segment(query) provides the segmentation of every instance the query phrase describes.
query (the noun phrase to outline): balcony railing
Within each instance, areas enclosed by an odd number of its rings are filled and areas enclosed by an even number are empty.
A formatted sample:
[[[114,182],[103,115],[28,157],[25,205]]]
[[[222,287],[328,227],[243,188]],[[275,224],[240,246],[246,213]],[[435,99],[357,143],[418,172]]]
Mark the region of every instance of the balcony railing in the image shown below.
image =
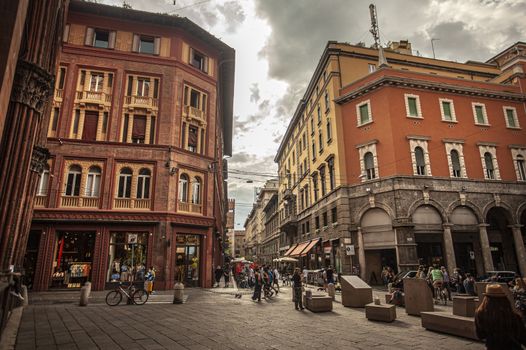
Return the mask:
[[[55,98],[58,99],[62,99],[63,97],[63,89],[55,89]]]
[[[114,201],[114,208],[117,209],[150,209],[151,207],[151,199],[145,199],[125,198],[115,198]]]
[[[200,214],[202,214],[202,206],[201,204],[197,204],[186,202],[184,202],[178,201],[178,211],[185,212]]]
[[[137,96],[133,95],[135,96],[125,96],[125,104],[129,107],[155,108],[158,107],[158,99],[146,96]]]
[[[184,111],[186,116],[195,120],[196,120],[201,123],[205,123],[206,121],[205,113],[203,111],[191,106],[184,106]]]
[[[79,102],[90,103],[106,103],[111,102],[112,95],[111,94],[107,94],[103,92],[97,91],[77,91],[77,99]]]
[[[47,195],[37,195],[35,198],[35,204],[34,202],[35,207],[45,207],[47,198]]]
[[[99,206],[100,198],[96,197],[91,197],[71,196],[62,196],[61,205],[63,207],[77,207],[94,208],[98,208]]]

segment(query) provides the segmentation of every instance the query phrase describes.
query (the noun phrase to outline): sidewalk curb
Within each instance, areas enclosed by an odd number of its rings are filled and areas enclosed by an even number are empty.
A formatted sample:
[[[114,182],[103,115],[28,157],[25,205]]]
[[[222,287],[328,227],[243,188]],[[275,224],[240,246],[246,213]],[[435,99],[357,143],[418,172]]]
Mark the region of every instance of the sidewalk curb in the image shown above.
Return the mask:
[[[21,320],[24,307],[23,306],[14,308],[10,316],[7,324],[2,335],[2,340],[0,343],[0,350],[11,350],[15,349],[16,342],[18,330]]]

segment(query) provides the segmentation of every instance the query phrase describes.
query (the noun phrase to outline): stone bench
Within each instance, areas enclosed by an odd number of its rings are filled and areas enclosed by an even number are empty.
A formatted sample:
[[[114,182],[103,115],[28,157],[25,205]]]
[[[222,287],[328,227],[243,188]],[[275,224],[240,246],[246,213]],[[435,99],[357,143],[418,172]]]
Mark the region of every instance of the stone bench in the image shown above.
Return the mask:
[[[370,303],[365,306],[365,310],[366,318],[369,320],[388,322],[393,322],[396,318],[396,305],[388,305],[382,304],[378,305],[374,303]]]
[[[473,296],[464,296],[453,296],[453,315],[459,316],[470,317],[474,317],[476,308],[478,303],[478,298]]]
[[[371,303],[373,300],[373,295],[372,288],[366,283],[357,276],[351,275],[353,276],[341,276],[340,280],[341,286],[341,297],[342,305],[348,307],[365,307],[365,305]]]
[[[305,308],[306,308],[312,312],[327,312],[332,311],[333,307],[333,302],[332,297],[323,295],[315,295],[309,294],[311,295],[304,295],[304,304]]]
[[[450,314],[446,312],[435,312],[420,312],[422,326],[428,330],[444,333],[466,338],[477,340],[474,318],[455,315]]]

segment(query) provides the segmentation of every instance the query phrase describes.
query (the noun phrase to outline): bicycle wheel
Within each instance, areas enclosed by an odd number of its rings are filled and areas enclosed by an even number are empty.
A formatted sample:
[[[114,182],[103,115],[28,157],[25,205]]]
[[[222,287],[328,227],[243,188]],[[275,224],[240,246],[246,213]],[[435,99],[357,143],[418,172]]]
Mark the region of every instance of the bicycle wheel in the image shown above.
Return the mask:
[[[149,296],[145,289],[138,289],[133,292],[132,297],[133,300],[136,305],[142,305],[146,303],[148,299]]]
[[[106,301],[107,305],[111,306],[115,306],[119,304],[122,300],[122,295],[119,291],[115,290],[109,292],[106,297]]]

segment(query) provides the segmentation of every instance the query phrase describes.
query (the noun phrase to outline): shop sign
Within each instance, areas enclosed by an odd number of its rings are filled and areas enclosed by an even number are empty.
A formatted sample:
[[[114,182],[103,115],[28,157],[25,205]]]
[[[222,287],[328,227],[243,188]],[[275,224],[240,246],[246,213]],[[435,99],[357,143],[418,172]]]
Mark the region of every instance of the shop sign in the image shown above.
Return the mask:
[[[354,245],[346,245],[346,255],[355,255],[355,249]]]
[[[344,239],[344,244],[350,244],[351,242],[351,238],[344,238],[343,241]]]
[[[129,233],[127,236],[127,243],[130,244],[137,244],[138,242],[138,234],[136,233]]]

